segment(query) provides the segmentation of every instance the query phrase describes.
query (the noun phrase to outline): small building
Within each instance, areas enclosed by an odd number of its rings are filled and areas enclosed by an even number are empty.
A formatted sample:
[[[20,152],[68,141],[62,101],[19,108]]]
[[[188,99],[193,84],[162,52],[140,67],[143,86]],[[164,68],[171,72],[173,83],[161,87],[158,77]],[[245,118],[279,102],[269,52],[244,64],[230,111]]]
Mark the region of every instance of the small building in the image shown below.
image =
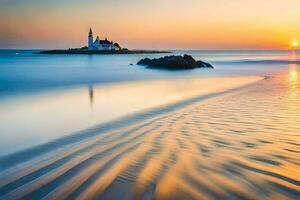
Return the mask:
[[[113,41],[109,41],[106,37],[104,40],[100,40],[99,36],[96,37],[95,42],[93,39],[93,33],[91,27],[88,36],[88,50],[118,50],[120,49],[119,45],[113,43]]]

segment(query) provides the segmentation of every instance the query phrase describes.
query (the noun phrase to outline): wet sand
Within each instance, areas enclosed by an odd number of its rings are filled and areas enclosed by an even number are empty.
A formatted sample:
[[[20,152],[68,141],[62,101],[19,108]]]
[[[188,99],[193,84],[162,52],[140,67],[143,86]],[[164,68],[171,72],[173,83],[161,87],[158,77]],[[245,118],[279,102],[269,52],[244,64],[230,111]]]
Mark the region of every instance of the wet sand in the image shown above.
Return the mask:
[[[0,187],[0,199],[7,199],[190,199],[297,199],[300,195],[300,116],[300,85],[297,74],[292,73],[285,77],[276,77],[265,79],[238,89],[222,91],[198,97],[194,96],[190,98],[139,113],[118,121],[113,122],[106,126],[97,126],[81,132],[11,156],[1,160]],[[17,158],[19,162],[11,162]]]
[[[83,130],[130,115],[134,115],[140,112],[157,107],[165,108],[177,102],[178,103],[196,97],[220,92],[252,83],[263,78],[255,76],[227,76],[223,77],[212,77],[188,78],[145,81],[138,81],[101,85],[91,85],[88,87],[78,87],[71,89],[49,91],[41,94],[22,96],[0,101],[0,157],[20,150],[34,146]]]

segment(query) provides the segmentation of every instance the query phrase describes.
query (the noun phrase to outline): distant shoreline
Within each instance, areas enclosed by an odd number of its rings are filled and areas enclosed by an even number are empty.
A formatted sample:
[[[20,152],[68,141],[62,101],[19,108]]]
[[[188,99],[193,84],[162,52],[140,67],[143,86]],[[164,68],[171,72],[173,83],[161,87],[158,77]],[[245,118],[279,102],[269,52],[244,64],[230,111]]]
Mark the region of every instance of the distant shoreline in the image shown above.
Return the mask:
[[[124,50],[126,49],[118,50],[87,50],[73,49],[69,49],[67,50],[46,50],[38,52],[35,52],[35,54],[85,54],[89,55],[100,54],[159,54],[168,53],[172,53],[171,51],[167,51],[149,50]]]

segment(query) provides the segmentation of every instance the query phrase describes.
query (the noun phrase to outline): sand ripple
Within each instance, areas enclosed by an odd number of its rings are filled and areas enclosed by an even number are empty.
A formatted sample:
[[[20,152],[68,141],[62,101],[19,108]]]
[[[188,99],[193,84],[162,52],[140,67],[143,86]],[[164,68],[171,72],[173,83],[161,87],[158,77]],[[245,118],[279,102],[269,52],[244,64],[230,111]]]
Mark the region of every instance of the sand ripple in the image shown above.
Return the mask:
[[[147,118],[143,114],[136,116],[134,125],[123,126],[112,129],[91,129],[85,131],[92,134],[83,140],[68,138],[70,142],[65,145],[58,145],[55,151],[38,153],[31,155],[24,156],[24,162],[3,164],[0,176],[0,199],[7,199],[296,199],[300,197],[300,163],[299,159],[300,151],[300,91],[299,82],[292,82],[283,78],[271,78],[259,82],[253,85],[240,90],[206,99],[196,99],[173,109],[165,109],[163,113],[157,110]]]

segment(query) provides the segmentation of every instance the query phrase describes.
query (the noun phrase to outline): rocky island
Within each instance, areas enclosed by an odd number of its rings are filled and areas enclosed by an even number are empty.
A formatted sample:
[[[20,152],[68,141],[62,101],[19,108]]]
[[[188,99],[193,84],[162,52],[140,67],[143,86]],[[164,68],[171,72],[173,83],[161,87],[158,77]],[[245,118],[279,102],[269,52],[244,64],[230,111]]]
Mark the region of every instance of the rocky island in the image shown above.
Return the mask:
[[[172,53],[168,51],[144,50],[132,50],[124,49],[106,50],[90,50],[86,48],[77,48],[75,49],[57,50],[46,50],[35,53],[38,54],[85,54],[89,55],[98,54],[157,54],[168,53]]]
[[[157,58],[152,59],[146,58],[140,60],[136,65],[140,65],[147,66],[147,68],[166,69],[171,70],[182,70],[200,68],[214,68],[211,64],[201,61],[196,61],[192,56],[184,54],[186,55],[182,56],[174,56],[176,55],[162,57],[157,59]]]
[[[46,50],[35,53],[38,54],[89,54],[87,55],[94,54],[149,54],[168,53],[172,53],[168,51],[147,50],[131,50],[122,47],[116,42],[111,41],[106,38],[101,40],[99,36],[98,35],[94,41],[93,32],[91,28],[90,29],[88,35],[87,42],[88,40],[87,46],[80,48],[73,48],[62,50]]]

